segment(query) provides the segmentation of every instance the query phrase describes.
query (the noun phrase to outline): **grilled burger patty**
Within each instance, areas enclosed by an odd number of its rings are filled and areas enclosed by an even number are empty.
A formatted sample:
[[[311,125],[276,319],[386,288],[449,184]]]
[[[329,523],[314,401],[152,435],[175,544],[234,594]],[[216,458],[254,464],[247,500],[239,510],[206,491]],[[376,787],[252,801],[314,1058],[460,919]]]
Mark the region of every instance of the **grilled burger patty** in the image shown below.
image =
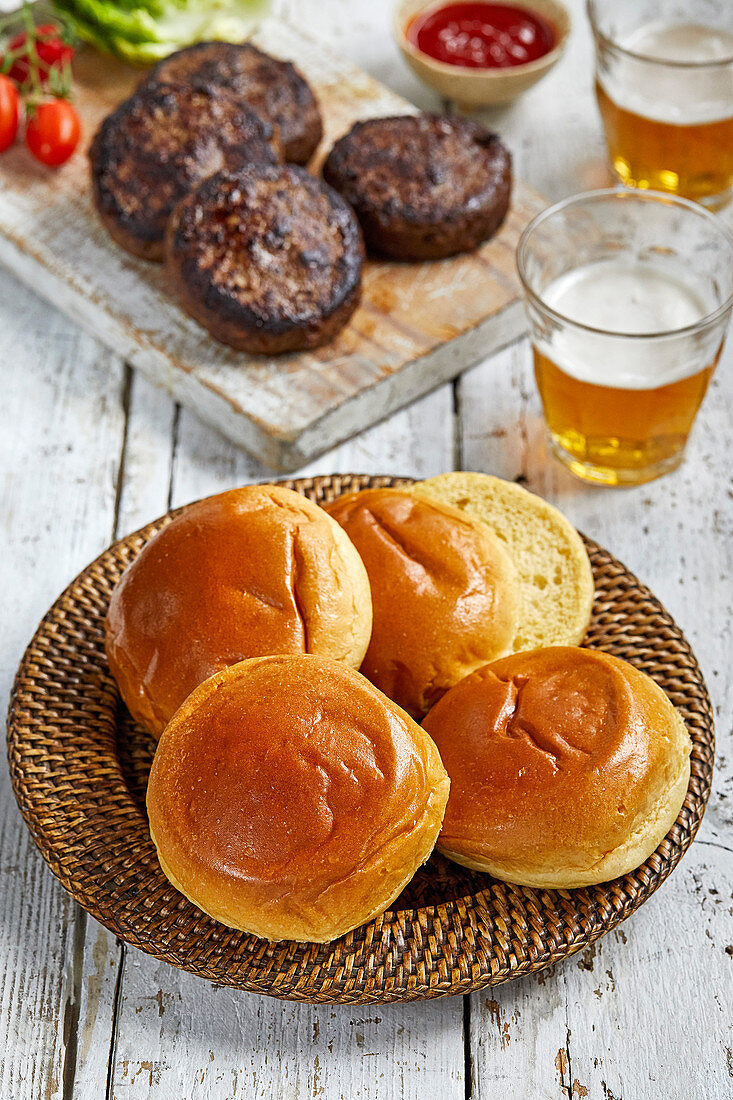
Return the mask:
[[[162,260],[166,223],[175,204],[204,178],[220,170],[236,170],[251,162],[277,163],[281,150],[272,126],[221,89],[147,83],[102,122],[90,149],[94,202],[112,237],[125,249],[146,259]]]
[[[166,263],[184,308],[219,340],[243,351],[270,354],[316,347],[330,340],[349,318],[359,302],[364,251],[360,228],[352,210],[335,191],[296,166],[252,165],[235,174],[220,173],[208,179],[177,205],[169,224],[166,241]]]
[[[334,145],[323,167],[323,178],[352,205],[359,219],[368,247],[401,260],[437,259],[472,249],[495,233],[506,217],[511,189],[511,156],[498,138],[480,125],[469,120],[424,114],[373,119],[358,123]]]
[[[152,72],[149,81],[180,83],[217,87],[228,90],[261,116],[279,127],[285,158],[289,163],[306,164],[322,137],[322,122],[317,103],[309,85],[291,63],[275,59],[250,44],[235,44],[219,42],[205,42],[180,50],[161,61]]]

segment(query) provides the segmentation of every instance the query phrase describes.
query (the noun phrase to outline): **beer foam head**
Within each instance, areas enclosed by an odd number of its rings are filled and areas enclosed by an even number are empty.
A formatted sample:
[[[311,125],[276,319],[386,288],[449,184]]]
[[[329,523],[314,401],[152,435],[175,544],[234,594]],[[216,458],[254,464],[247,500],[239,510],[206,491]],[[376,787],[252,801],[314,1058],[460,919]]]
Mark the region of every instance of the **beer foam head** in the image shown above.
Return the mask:
[[[655,59],[681,63],[701,64],[733,59],[733,33],[722,28],[690,23],[674,23],[657,21],[640,26],[626,38],[622,45],[632,52]]]
[[[695,324],[711,312],[698,292],[683,280],[651,263],[627,258],[607,260],[585,265],[559,276],[544,289],[541,296],[546,305],[571,322],[601,331],[602,335],[569,325],[560,327],[548,341],[536,340],[539,349],[567,374],[581,381],[615,388],[646,389],[659,387],[696,373],[709,365],[710,342],[704,338],[682,342],[674,331]],[[651,334],[670,333],[666,337]]]
[[[607,95],[620,107],[643,117],[678,125],[696,125],[720,121],[733,117],[733,31],[691,23],[654,22],[643,25],[619,41],[618,45],[630,54],[605,58],[599,65],[598,79]]]

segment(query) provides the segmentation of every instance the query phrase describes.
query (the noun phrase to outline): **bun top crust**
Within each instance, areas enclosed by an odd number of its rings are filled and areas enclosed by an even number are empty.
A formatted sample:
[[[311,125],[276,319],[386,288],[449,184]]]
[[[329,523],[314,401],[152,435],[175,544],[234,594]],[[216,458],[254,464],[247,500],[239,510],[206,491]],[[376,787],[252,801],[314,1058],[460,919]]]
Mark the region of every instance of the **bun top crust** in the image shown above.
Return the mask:
[[[438,846],[460,858],[478,859],[509,870],[510,881],[538,882],[552,870],[572,878],[572,872],[588,870],[626,842],[654,814],[687,765],[691,742],[683,721],[661,689],[649,677],[624,661],[603,652],[571,647],[552,647],[513,655],[473,673],[445,695],[425,719],[424,726],[440,750],[453,786]]]
[[[200,686],[177,712],[161,738],[150,775],[147,802],[152,832],[165,873],[186,895],[221,922],[272,939],[288,938],[324,941],[336,937],[384,910],[429,854],[438,835],[449,784],[433,742],[412,720],[359,674],[341,664],[310,656],[283,656],[248,660],[223,671]]]
[[[326,508],[352,539],[366,566],[372,591],[374,623],[371,641],[361,670],[372,682],[414,717],[421,717],[448,688],[477,667],[509,651],[517,627],[518,599],[514,566],[491,529],[454,508],[395,489],[371,489],[337,499]]]
[[[298,493],[275,486],[251,486],[226,492],[190,505],[147,543],[113,591],[106,622],[106,648],[110,667],[131,714],[157,737],[185,697],[207,677],[244,658],[276,653],[315,653],[359,667],[371,633],[371,601],[368,579],[359,555],[341,528],[323,510]]]

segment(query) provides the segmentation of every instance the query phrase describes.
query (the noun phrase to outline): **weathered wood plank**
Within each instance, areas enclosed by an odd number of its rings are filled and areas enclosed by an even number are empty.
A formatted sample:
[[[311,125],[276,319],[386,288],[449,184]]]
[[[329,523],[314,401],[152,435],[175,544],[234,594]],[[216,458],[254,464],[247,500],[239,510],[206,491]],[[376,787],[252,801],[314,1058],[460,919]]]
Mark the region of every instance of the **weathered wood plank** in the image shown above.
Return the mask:
[[[589,1098],[593,1100],[633,1100],[637,1097],[701,1100],[728,1096],[731,1088],[730,1054],[733,1044],[730,1010],[733,982],[730,952],[733,881],[730,852],[698,842],[666,884],[630,921],[595,945],[550,971],[472,997],[471,1044],[476,1100],[497,1096],[497,1089],[542,1100]]]
[[[122,536],[148,523],[167,509],[172,477],[173,453],[179,412],[171,399],[140,375],[130,372],[129,412],[123,460],[120,472],[117,536]]]
[[[118,478],[115,536],[120,536],[140,527],[167,509],[170,487],[172,454],[176,409],[169,397],[126,367],[123,384],[123,403],[127,419]],[[86,921],[81,968],[81,994],[78,1014],[74,1079],[75,1097],[102,1097],[106,1088],[109,1064],[114,1058],[118,1004],[127,956],[117,940],[90,916]]]
[[[186,975],[173,975],[168,967],[131,952],[125,970],[112,1096],[121,1100],[158,1096],[204,1097],[208,1100],[312,1096],[348,1100],[413,1100],[439,1091],[448,1098],[464,1097],[460,999],[415,1006],[348,1008],[282,1003],[217,987]]]
[[[45,302],[17,285],[9,275],[0,271],[0,362],[3,366],[4,416],[0,442],[0,537],[3,565],[0,593],[4,614],[0,666],[0,689],[5,703],[20,655],[44,611],[74,574],[108,544],[114,521],[115,475],[120,453],[124,421],[120,400],[123,377],[121,363]],[[73,1076],[81,958],[85,918],[44,866],[22,821],[4,769],[0,783],[0,829],[3,856],[0,869],[0,1095],[17,1100],[60,1097]],[[97,1063],[91,1080],[97,1091],[88,1095],[103,1095],[105,1062]]]
[[[63,1100],[79,1097],[83,1100],[102,1100],[106,1092],[110,1053],[113,1047],[113,1028],[116,985],[120,969],[121,949],[114,936],[93,918],[85,914],[83,920],[83,938],[77,958],[79,996],[69,1052],[69,1067]]]
[[[678,870],[638,915],[592,951],[565,967],[569,1053],[568,1080],[584,1084],[588,1096],[629,1100],[637,1096],[668,1097],[673,1100],[709,1100],[729,1096],[733,1090],[731,1065],[733,1046],[733,961],[729,953],[731,945],[733,878],[732,852],[697,842]]]

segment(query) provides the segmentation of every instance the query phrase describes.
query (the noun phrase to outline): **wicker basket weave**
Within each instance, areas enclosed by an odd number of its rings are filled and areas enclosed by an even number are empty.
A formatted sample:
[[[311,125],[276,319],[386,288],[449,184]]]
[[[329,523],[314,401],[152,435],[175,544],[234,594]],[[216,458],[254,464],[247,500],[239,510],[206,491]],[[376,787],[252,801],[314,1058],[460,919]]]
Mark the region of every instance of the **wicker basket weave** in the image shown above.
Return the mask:
[[[147,827],[144,794],[154,747],[152,739],[132,722],[121,702],[104,656],[103,621],[113,586],[143,545],[171,517],[164,517],[111,546],[70,585],[45,616],[25,654],[15,680],[8,717],[8,752],[11,778],[20,809],[40,851],[61,883],[90,913],[124,941],[199,976],[246,990],[304,1002],[350,1003],[389,1002],[465,993],[547,967],[589,944],[624,920],[652,894],[680,860],[699,826],[710,791],[714,748],[712,709],[697,662],[683,635],[655,598],[612,556],[587,539],[596,585],[594,613],[585,644],[624,658],[654,677],[685,717],[693,741],[691,781],[681,814],[658,850],[637,870],[609,883],[584,889],[547,891],[512,886],[462,868],[435,853],[388,912],[331,944],[270,943],[219,925],[179,894],[161,873]],[[320,502],[359,487],[407,483],[405,479],[343,475],[281,482]]]

